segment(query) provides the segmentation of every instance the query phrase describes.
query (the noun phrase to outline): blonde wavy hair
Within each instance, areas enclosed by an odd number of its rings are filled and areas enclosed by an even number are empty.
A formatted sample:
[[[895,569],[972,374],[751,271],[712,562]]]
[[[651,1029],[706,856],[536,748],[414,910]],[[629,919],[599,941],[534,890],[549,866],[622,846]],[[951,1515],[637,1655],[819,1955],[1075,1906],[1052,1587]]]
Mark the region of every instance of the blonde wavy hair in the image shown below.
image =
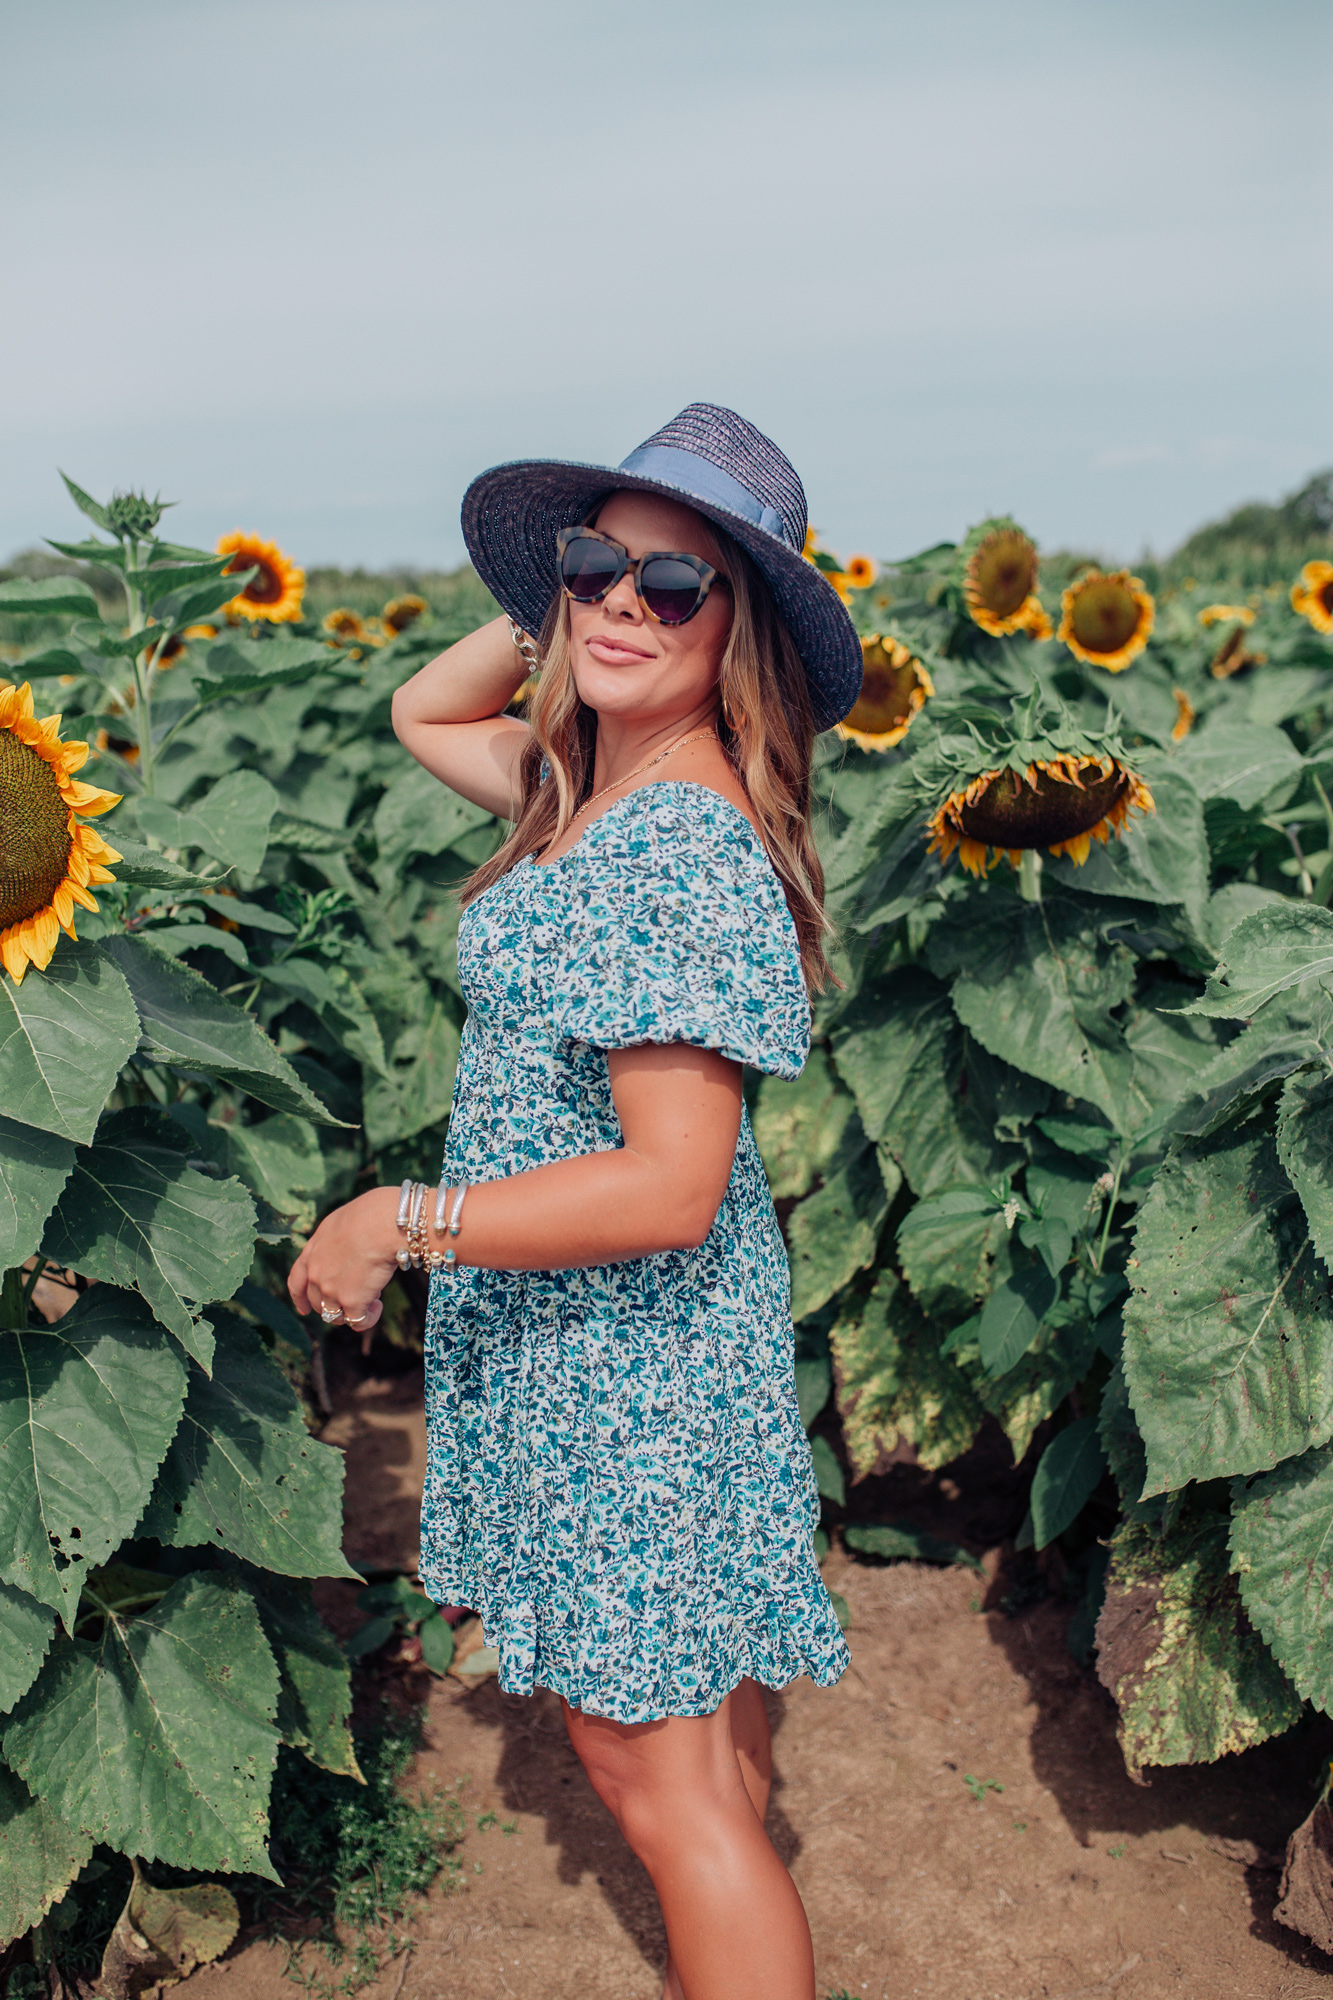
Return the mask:
[[[763,577],[739,544],[714,524],[705,522],[717,567],[732,587],[733,617],[719,672],[718,736],[752,806],[766,852],[780,880],[795,927],[807,989],[814,995],[834,982],[823,947],[832,930],[823,908],[824,879],[811,828],[810,769],[815,733],[804,668]],[[569,604],[563,592],[556,593],[538,641],[542,671],[525,713],[533,733],[520,758],[518,810],[512,830],[496,853],[462,884],[461,901],[465,906],[527,856],[541,852],[563,832],[593,789],[597,717],[578,695],[571,666]]]

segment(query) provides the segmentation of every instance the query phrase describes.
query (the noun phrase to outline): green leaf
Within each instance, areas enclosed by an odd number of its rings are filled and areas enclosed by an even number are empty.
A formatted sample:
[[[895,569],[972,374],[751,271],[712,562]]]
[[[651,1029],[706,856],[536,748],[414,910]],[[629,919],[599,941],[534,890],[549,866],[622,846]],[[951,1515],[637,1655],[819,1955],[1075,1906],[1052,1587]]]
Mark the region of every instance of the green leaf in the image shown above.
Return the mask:
[[[107,508],[97,502],[62,471],[60,476],[77,508],[97,526],[108,532],[112,531],[111,519]]]
[[[939,1538],[904,1522],[872,1525],[850,1525],[844,1529],[843,1538],[847,1546],[857,1553],[870,1555],[886,1562],[910,1561],[949,1566],[967,1566],[979,1573],[984,1573],[982,1562],[957,1545]]]
[[[293,1112],[326,1126],[340,1125],[302,1081],[252,1015],[225,998],[202,974],[157,950],[144,938],[110,937],[102,947],[124,974],[141,1021],[143,1053],[190,1074],[205,1074],[231,1084],[275,1110]]]
[[[221,878],[201,876],[167,859],[165,855],[134,840],[117,830],[115,845],[122,858],[113,867],[118,882],[168,890],[188,890],[214,884]]]
[[[14,1121],[0,1114],[0,1240],[0,1271],[17,1267],[36,1251],[41,1239],[43,1225],[68,1177],[74,1161],[74,1146],[69,1140]]]
[[[1208,980],[1204,995],[1182,1011],[1235,1019],[1249,1019],[1277,994],[1300,983],[1333,974],[1333,914],[1315,903],[1294,900],[1244,916],[1229,933],[1220,962]]]
[[[154,644],[158,637],[158,626],[178,629],[211,617],[237,594],[240,573],[235,573],[222,580],[202,581],[191,586],[181,585],[166,591],[156,600],[155,616],[158,622],[150,635]]]
[[[963,1037],[944,987],[918,967],[904,967],[857,996],[832,1033],[838,1073],[852,1091],[867,1135],[885,1142],[916,1194],[929,1194],[949,1183],[986,1177],[1000,1167],[990,1136],[965,1094]]]
[[[0,583],[0,614],[30,616],[67,615],[96,618],[100,616],[97,598],[88,585],[67,575],[41,578],[16,577]]]
[[[372,824],[378,850],[376,873],[381,882],[391,882],[401,871],[404,862],[410,854],[436,855],[451,847],[462,834],[489,821],[493,815],[455,793],[429,771],[413,762],[391,781],[380,800]]]
[[[278,794],[268,780],[253,770],[231,771],[186,811],[152,797],[136,801],[139,827],[169,847],[180,849],[201,849],[247,874],[257,873],[266,849],[269,824],[278,805]]]
[[[196,691],[200,700],[209,701],[265,690],[332,671],[340,665],[338,654],[324,643],[280,635],[262,641],[218,640],[199,659],[200,675]]]
[[[362,992],[342,966],[327,966],[315,959],[296,955],[279,963],[255,969],[264,983],[303,1001],[317,1016],[334,1028],[344,1049],[378,1077],[389,1077],[381,1029]]]
[[[387,1076],[377,1075],[371,1066],[364,1077],[363,1113],[367,1143],[373,1150],[412,1137],[445,1119],[452,1105],[455,1067],[461,1039],[459,1028],[441,1001],[431,996],[423,1018],[405,1028],[395,1038]]]
[[[1245,1487],[1238,1481],[1233,1501],[1231,1551],[1246,1612],[1301,1695],[1326,1712],[1333,1710],[1333,1447],[1326,1446],[1289,1460]]]
[[[760,1083],[752,1116],[752,1128],[775,1200],[807,1194],[816,1179],[829,1171],[857,1105],[832,1071],[826,1050],[816,1045],[799,1077],[792,1082],[766,1075]]]
[[[1093,1418],[1078,1418],[1054,1437],[1043,1453],[1033,1480],[1030,1501],[1036,1549],[1044,1549],[1074,1522],[1097,1487],[1108,1462]]]
[[[929,1314],[953,1314],[970,1311],[990,1286],[992,1259],[1005,1243],[1006,1227],[1002,1213],[989,1189],[973,1187],[942,1189],[918,1202],[904,1217],[897,1234],[898,1260],[919,1305]]]
[[[64,1818],[122,1851],[187,1869],[249,1871],[277,1881],[266,1851],[268,1794],[279,1740],[274,1724],[279,1691],[279,1672],[253,1600],[234,1579],[194,1575],[177,1582],[154,1608],[131,1618],[108,1617],[99,1643],[62,1639],[4,1731],[4,1754],[22,1778]]]
[[[438,1614],[423,1621],[419,1633],[423,1659],[430,1670],[438,1675],[446,1674],[453,1660],[455,1645],[452,1628],[444,1617]]]
[[[840,1506],[845,1505],[845,1484],[842,1469],[827,1439],[821,1435],[811,1440],[812,1460],[819,1494]]]
[[[1007,1373],[992,1378],[983,1368],[976,1343],[959,1345],[954,1358],[973,1375],[973,1386],[982,1407],[997,1418],[1010,1444],[1016,1464],[1024,1458],[1040,1425],[1054,1414],[1088,1372],[1097,1351],[1096,1329],[1075,1319],[1058,1323],[1069,1311],[1068,1300],[1054,1307],[1050,1319],[1040,1328],[1033,1345]]]
[[[1120,1707],[1119,1738],[1130,1776],[1137,1780],[1144,1766],[1210,1762],[1278,1735],[1299,1720],[1302,1702],[1265,1645],[1244,1619],[1236,1579],[1229,1572],[1226,1516],[1193,1510],[1160,1539],[1142,1524],[1122,1522],[1113,1537],[1105,1603],[1097,1625],[1097,1673]]]
[[[85,1144],[92,1138],[100,1112],[126,1058],[136,1049],[139,1038],[138,1018],[124,976],[93,945],[62,941],[44,973],[30,968],[21,985],[0,977],[0,1097],[10,1118]]]
[[[0,1715],[9,1710],[32,1683],[38,1673],[56,1623],[55,1613],[49,1606],[41,1604],[25,1591],[0,1582]]]
[[[1208,1132],[1245,1109],[1248,1101],[1278,1079],[1308,1065],[1333,1066],[1333,994],[1320,984],[1289,992],[1272,1002],[1196,1076],[1192,1092],[1169,1117],[1166,1130],[1196,1135]]]
[[[362,1779],[347,1723],[351,1709],[351,1683],[346,1657],[315,1608],[309,1584],[249,1569],[244,1578],[253,1597],[265,1632],[277,1660],[281,1677],[276,1723],[284,1743],[303,1752],[313,1763],[335,1774]]]
[[[819,1189],[792,1208],[787,1223],[791,1273],[793,1318],[799,1321],[822,1305],[872,1261],[890,1199],[876,1154],[855,1122],[849,1127],[837,1168]]]
[[[286,1300],[278,1297],[268,1287],[246,1279],[235,1295],[235,1302],[308,1360],[311,1352],[309,1338],[302,1323]]]
[[[160,954],[176,957],[191,950],[206,949],[219,952],[244,971],[256,973],[258,969],[251,965],[247,951],[239,936],[197,920],[174,925],[156,925],[141,934]]]
[[[209,1179],[187,1163],[185,1133],[166,1115],[138,1108],[105,1115],[93,1146],[79,1151],[71,1179],[46,1229],[43,1254],[86,1275],[139,1290],[159,1319],[205,1368],[211,1359],[212,1337],[204,1323],[196,1323],[192,1307],[230,1298],[250,1267],[256,1216],[250,1197],[238,1182]]]
[[[309,1436],[294,1392],[253,1328],[230,1313],[215,1314],[217,1342],[212,1378],[193,1368],[185,1410],[140,1528],[170,1549],[206,1545],[227,1550],[260,1567],[293,1577],[357,1576],[341,1554],[343,1454]]]
[[[1098,1431],[1108,1463],[1119,1490],[1122,1512],[1133,1519],[1147,1476],[1146,1451],[1130,1402],[1122,1360],[1114,1363],[1104,1391],[1098,1415]]]
[[[0,1875],[0,1948],[38,1924],[60,1899],[92,1855],[94,1839],[63,1822],[40,1797],[35,1797],[15,1773],[0,1763],[0,1849],[6,1860]]]
[[[993,1378],[1007,1374],[1030,1348],[1047,1313],[1060,1296],[1059,1280],[1045,1268],[1031,1266],[1014,1273],[995,1287],[982,1309],[977,1335],[983,1365]]]
[[[915,1446],[919,1463],[931,1471],[946,1465],[970,1448],[985,1416],[962,1371],[941,1352],[939,1328],[918,1310],[907,1289],[892,1271],[880,1270],[870,1296],[860,1305],[847,1308],[830,1332],[846,1446],[855,1474],[865,1476],[902,1441]]]
[[[1266,802],[1285,803],[1302,769],[1302,758],[1289,737],[1278,727],[1212,719],[1189,736],[1173,758],[1203,800],[1225,798],[1248,810]]]
[[[826,1406],[832,1389],[832,1373],[828,1356],[798,1358],[795,1364],[795,1383],[798,1409],[802,1423],[807,1431]]]
[[[1209,1021],[1185,1018],[1180,1012],[1161,1011],[1173,1000],[1188,997],[1190,990],[1175,982],[1159,981],[1148,984],[1138,1004],[1132,1004],[1121,1018],[1126,1045],[1132,1055],[1131,1114],[1138,1133],[1159,1129],[1169,1109],[1194,1093],[1201,1079],[1232,1032]]]
[[[1301,1074],[1290,1077],[1284,1088],[1275,1137],[1279,1158],[1302,1201],[1313,1247],[1329,1272],[1333,1273],[1333,1077]]]
[[[185,1367],[176,1347],[134,1295],[99,1285],[79,1297],[71,1311],[42,1331],[9,1330],[0,1341],[0,1578],[60,1613],[70,1627],[83,1578],[136,1526],[180,1417],[186,1386]]]
[[[1054,887],[1035,906],[992,884],[983,903],[968,900],[949,924],[936,925],[929,946],[932,967],[941,977],[957,969],[951,995],[955,1011],[983,1047],[1019,1069],[1096,1106],[1121,1130],[1133,1063],[1113,1011],[1133,994],[1136,961],[1124,945],[1107,943],[1102,934],[1106,909]]]
[[[1130,1273],[1135,1292],[1125,1308],[1124,1364],[1129,1391],[1149,1456],[1145,1497],[1179,1489],[1192,1480],[1260,1471],[1333,1435],[1333,1315],[1327,1277],[1316,1263],[1298,1198],[1278,1161],[1271,1138],[1249,1129],[1184,1149],[1161,1167],[1138,1219]]]
[[[1147,780],[1158,808],[1154,814],[1132,819],[1121,837],[1093,845],[1085,863],[1077,867],[1068,857],[1044,858],[1044,881],[1060,882],[1084,895],[1124,896],[1161,905],[1182,904],[1195,928],[1201,923],[1209,891],[1209,852],[1201,798],[1173,757],[1152,753],[1135,756],[1135,769]]]
[[[209,1123],[206,1129],[205,1148],[209,1159],[227,1175],[234,1175],[279,1215],[293,1220],[300,1233],[309,1233],[314,1228],[316,1203],[327,1185],[329,1169],[315,1132],[308,1123],[289,1114],[278,1114],[252,1126],[236,1122]]]
[[[147,609],[151,611],[165,598],[219,578],[235,558],[227,554],[210,556],[200,554],[192,560],[178,562],[165,557],[152,559],[136,573],[135,581]],[[230,595],[236,595],[236,581],[229,580],[228,589]]]

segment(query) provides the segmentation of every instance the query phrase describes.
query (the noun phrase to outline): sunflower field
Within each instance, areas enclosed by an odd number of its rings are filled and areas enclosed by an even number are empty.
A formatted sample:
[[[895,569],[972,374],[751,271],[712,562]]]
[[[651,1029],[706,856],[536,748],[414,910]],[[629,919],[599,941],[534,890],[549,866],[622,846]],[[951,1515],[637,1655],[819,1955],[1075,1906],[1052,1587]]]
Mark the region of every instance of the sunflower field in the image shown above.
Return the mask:
[[[1136,576],[1083,563],[1052,589],[1022,528],[1004,518],[884,571],[809,547],[863,630],[862,700],[818,752],[817,783],[842,985],[819,1002],[812,1058],[798,1083],[759,1082],[750,1110],[790,1243],[800,1400],[835,1529],[846,1485],[904,1452],[942,1468],[998,1423],[1031,1488],[1020,1547],[1059,1552],[1077,1598],[1070,1634],[1117,1700],[1128,1769],[1218,1758],[1333,1702],[1333,564],[1236,600],[1187,584],[1156,601]],[[389,700],[402,679],[493,611],[476,579],[309,619],[302,574],[273,544],[238,533],[206,552],[164,540],[159,502],[70,491],[97,533],[60,549],[67,573],[0,582],[11,682],[0,681],[0,1471],[0,1940],[30,1934],[34,1962],[49,1965],[100,1855],[134,1863],[109,1991],[167,1973],[187,1932],[195,1961],[225,1948],[236,1918],[222,1875],[275,1877],[267,1806],[278,1753],[353,1775],[347,1661],[314,1612],[311,1581],[351,1573],[341,1551],[341,1458],[320,1442],[321,1348],[285,1303],[284,1272],[319,1215],[368,1184],[430,1170],[442,1147],[462,1021],[453,886],[495,847],[503,829],[414,766],[391,735]],[[385,1324],[410,1337],[421,1303],[393,1284]]]

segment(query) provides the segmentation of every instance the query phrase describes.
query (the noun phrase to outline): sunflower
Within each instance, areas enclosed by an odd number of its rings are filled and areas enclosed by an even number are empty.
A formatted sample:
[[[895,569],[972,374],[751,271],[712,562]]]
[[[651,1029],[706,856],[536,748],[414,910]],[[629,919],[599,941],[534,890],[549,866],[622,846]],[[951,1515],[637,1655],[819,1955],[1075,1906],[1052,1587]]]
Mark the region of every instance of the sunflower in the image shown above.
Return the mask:
[[[383,606],[382,619],[383,625],[391,636],[396,636],[427,613],[430,608],[425,598],[413,592],[390,600]]]
[[[346,607],[339,607],[330,611],[322,620],[322,627],[338,644],[349,644],[367,639],[366,628],[361,616],[354,610]]]
[[[1305,563],[1297,582],[1291,586],[1290,599],[1293,609],[1308,620],[1315,630],[1324,634],[1333,633],[1333,563],[1321,558]]]
[[[1077,866],[1086,862],[1093,838],[1102,843],[1123,832],[1131,807],[1147,813],[1156,809],[1149,789],[1135,773],[1110,756],[1066,756],[1036,760],[1022,773],[1010,768],[983,771],[948,797],[929,820],[930,849],[947,861],[957,847],[962,867],[979,877],[1005,853],[1016,869],[1024,849],[1046,846],[1053,855],[1067,854]],[[996,851],[988,865],[988,848]]]
[[[845,573],[848,583],[854,589],[860,590],[872,587],[878,576],[878,566],[873,558],[865,555],[854,555],[849,559]]]
[[[228,616],[234,619],[265,619],[275,622],[293,621],[300,616],[305,583],[304,573],[274,543],[261,541],[257,536],[237,531],[219,538],[215,553],[234,555],[224,574],[239,573],[253,568],[257,572],[225,608]]]
[[[0,961],[16,985],[21,982],[30,963],[43,970],[52,956],[61,927],[74,938],[74,908],[98,909],[88,887],[116,879],[104,864],[123,858],[76,815],[96,815],[117,804],[121,795],[97,789],[73,778],[89,754],[86,742],[61,742],[58,714],[36,721],[30,684],[0,686]]]
[[[883,751],[900,744],[915,716],[936,690],[924,665],[899,641],[872,634],[862,638],[863,678],[857,702],[843,722],[837,724],[837,734],[866,750]]]
[[[1196,712],[1186,692],[1179,687],[1173,687],[1172,693],[1177,705],[1177,716],[1171,731],[1171,739],[1175,742],[1183,741],[1193,725]]]
[[[1064,592],[1058,637],[1079,658],[1113,672],[1123,671],[1142,652],[1153,629],[1155,616],[1154,601],[1140,580],[1125,570],[1105,574],[1094,566]]]
[[[1038,558],[1035,545],[1019,525],[1007,517],[993,517],[971,530],[960,550],[963,598],[969,615],[981,629],[996,638],[1024,631],[1041,638],[1050,637],[1050,627],[1035,591]]]
[[[1255,615],[1254,610],[1248,606],[1240,606],[1221,603],[1215,603],[1204,607],[1197,614],[1199,623],[1205,630],[1216,624],[1238,622],[1245,626],[1252,625]]]
[[[1257,649],[1251,650],[1245,645],[1246,627],[1237,623],[1226,636],[1210,664],[1211,675],[1218,680],[1229,678],[1246,668],[1267,663],[1267,653]]]

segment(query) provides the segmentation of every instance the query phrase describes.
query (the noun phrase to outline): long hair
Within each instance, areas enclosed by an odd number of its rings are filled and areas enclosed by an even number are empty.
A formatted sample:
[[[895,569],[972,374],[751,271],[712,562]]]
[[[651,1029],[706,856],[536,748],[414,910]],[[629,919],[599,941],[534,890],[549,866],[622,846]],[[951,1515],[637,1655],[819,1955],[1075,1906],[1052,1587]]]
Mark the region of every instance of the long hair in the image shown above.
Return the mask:
[[[705,523],[717,553],[716,565],[732,586],[733,617],[719,672],[718,736],[754,810],[763,844],[782,885],[795,928],[807,990],[817,994],[833,981],[823,945],[832,928],[823,909],[824,879],[811,828],[810,771],[815,732],[803,664],[760,572],[738,543],[713,523]],[[518,811],[511,831],[497,852],[462,884],[461,901],[466,905],[528,855],[540,852],[563,832],[592,791],[598,718],[579,696],[572,673],[568,599],[558,591],[537,640],[543,668],[526,712],[532,733],[520,759]]]

